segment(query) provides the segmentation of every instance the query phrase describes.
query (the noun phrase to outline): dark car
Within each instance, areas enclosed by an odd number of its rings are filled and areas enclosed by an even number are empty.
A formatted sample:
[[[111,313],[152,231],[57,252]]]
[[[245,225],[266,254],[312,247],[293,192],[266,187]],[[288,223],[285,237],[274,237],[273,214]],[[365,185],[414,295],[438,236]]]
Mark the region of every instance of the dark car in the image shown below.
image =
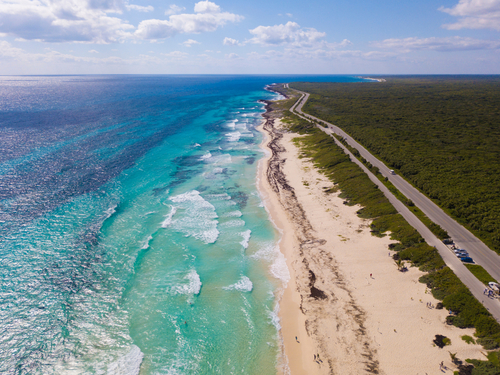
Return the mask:
[[[468,257],[462,257],[460,258],[462,262],[469,263],[474,263],[472,258]]]

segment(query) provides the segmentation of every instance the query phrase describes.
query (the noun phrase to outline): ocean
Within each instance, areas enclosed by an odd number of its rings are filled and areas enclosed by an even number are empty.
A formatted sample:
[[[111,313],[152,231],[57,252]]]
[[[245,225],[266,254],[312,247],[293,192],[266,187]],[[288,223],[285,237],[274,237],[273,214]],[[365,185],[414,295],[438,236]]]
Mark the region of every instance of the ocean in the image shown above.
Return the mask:
[[[264,137],[255,129],[261,122],[264,105],[258,101],[278,99],[278,95],[264,88],[274,82],[311,81],[362,81],[352,76],[190,76],[0,76],[0,374],[275,374],[286,366],[286,358],[281,357],[278,314],[280,294],[289,277],[285,260],[276,247],[281,235],[270,221],[256,187],[258,162],[265,154],[258,148]]]

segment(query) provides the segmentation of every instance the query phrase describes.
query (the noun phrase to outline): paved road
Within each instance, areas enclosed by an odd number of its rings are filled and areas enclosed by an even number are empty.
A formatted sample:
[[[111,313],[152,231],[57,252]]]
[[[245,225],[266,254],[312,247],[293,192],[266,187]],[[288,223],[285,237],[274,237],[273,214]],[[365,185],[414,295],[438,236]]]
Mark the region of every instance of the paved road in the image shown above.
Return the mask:
[[[471,233],[451,218],[429,199],[422,194],[400,176],[390,174],[390,169],[372,155],[363,147],[341,129],[334,125],[310,115],[302,112],[302,108],[310,94],[296,90],[303,95],[291,108],[293,112],[303,118],[312,119],[327,126],[328,128],[318,127],[322,130],[331,135],[335,133],[345,138],[348,144],[359,151],[361,156],[379,169],[383,175],[388,177],[392,184],[397,188],[432,220],[446,230],[458,246],[467,249],[475,262],[483,266],[495,279],[500,281],[500,257],[492,251]],[[482,294],[485,286],[474,276],[470,272],[456,256],[399,200],[395,197],[381,181],[356,158],[349,152],[347,148],[334,137],[335,142],[350,156],[351,160],[360,166],[369,177],[380,189],[403,217],[419,232],[429,245],[436,247],[445,262],[469,289],[472,293],[492,314],[499,323],[500,321],[500,301],[491,299]]]

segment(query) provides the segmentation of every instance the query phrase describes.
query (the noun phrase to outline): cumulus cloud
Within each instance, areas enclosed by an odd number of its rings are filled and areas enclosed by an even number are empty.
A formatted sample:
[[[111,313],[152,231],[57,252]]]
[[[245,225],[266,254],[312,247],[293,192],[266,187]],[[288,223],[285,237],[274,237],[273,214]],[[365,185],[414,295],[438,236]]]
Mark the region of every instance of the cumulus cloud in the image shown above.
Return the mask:
[[[135,27],[120,19],[109,16],[108,13],[120,13],[123,8],[123,2],[116,0],[67,0],[63,1],[51,0],[44,1],[38,0],[3,0],[0,4],[0,33],[26,40],[36,40],[48,42],[66,42],[103,43],[118,42],[131,35],[129,31]]]
[[[259,26],[249,32],[255,36],[249,41],[252,43],[264,45],[270,45],[293,44],[299,46],[309,46],[320,39],[324,37],[327,33],[320,32],[313,28],[302,28],[297,23],[289,21],[284,26],[283,24],[271,26]]]
[[[214,3],[207,0],[203,1],[201,1],[195,4],[194,11],[197,13],[220,13],[220,6],[219,6]]]
[[[231,54],[226,54],[225,57],[227,59],[233,59],[231,60],[237,59],[241,59],[241,58],[238,54],[234,53],[229,53]]]
[[[388,39],[378,42],[373,42],[373,46],[385,49],[394,49],[399,50],[402,52],[408,52],[416,50],[454,51],[475,50],[496,49],[500,48],[500,41],[482,40],[472,38],[455,36],[457,37],[451,37],[439,38],[435,37],[425,38],[418,38],[414,37],[401,39]]]
[[[154,11],[154,7],[150,5],[146,6],[143,6],[131,4],[128,4],[125,6],[127,10],[135,10],[141,12],[149,12]]]
[[[223,44],[227,46],[232,46],[239,45],[239,41],[228,37],[225,37],[223,41]]]
[[[169,10],[165,11],[165,15],[169,15],[178,14],[185,10],[186,9],[185,7],[181,7],[174,4],[172,5],[170,5]]]
[[[189,40],[184,41],[182,44],[187,47],[190,47],[195,44],[201,44],[201,43],[197,41],[192,39],[187,39]]]
[[[460,18],[456,23],[442,25],[444,27],[451,30],[456,30],[465,28],[470,29],[489,29],[500,30],[500,0],[460,0],[458,4],[451,8],[440,7],[438,10]]]
[[[98,54],[99,52],[97,50],[93,49],[88,51],[90,53]]]
[[[171,15],[168,20],[163,20],[153,19],[141,21],[135,33],[136,36],[143,39],[161,39],[171,37],[180,33],[190,33],[195,34],[203,32],[211,32],[224,25],[229,22],[237,22],[243,19],[242,16],[227,12],[221,12],[220,7],[214,3],[207,1],[202,1],[195,4],[195,14],[183,14]]]

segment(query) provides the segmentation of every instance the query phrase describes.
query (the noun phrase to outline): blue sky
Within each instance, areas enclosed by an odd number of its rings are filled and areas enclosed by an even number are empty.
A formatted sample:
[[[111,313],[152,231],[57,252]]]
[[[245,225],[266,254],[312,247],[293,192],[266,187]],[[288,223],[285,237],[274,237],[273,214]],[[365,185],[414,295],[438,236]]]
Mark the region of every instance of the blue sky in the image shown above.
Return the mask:
[[[0,74],[104,74],[113,73],[136,74],[233,74],[481,74],[500,74],[500,0],[376,0],[241,1],[237,0],[192,1],[182,0],[165,1],[147,0],[0,0]]]

